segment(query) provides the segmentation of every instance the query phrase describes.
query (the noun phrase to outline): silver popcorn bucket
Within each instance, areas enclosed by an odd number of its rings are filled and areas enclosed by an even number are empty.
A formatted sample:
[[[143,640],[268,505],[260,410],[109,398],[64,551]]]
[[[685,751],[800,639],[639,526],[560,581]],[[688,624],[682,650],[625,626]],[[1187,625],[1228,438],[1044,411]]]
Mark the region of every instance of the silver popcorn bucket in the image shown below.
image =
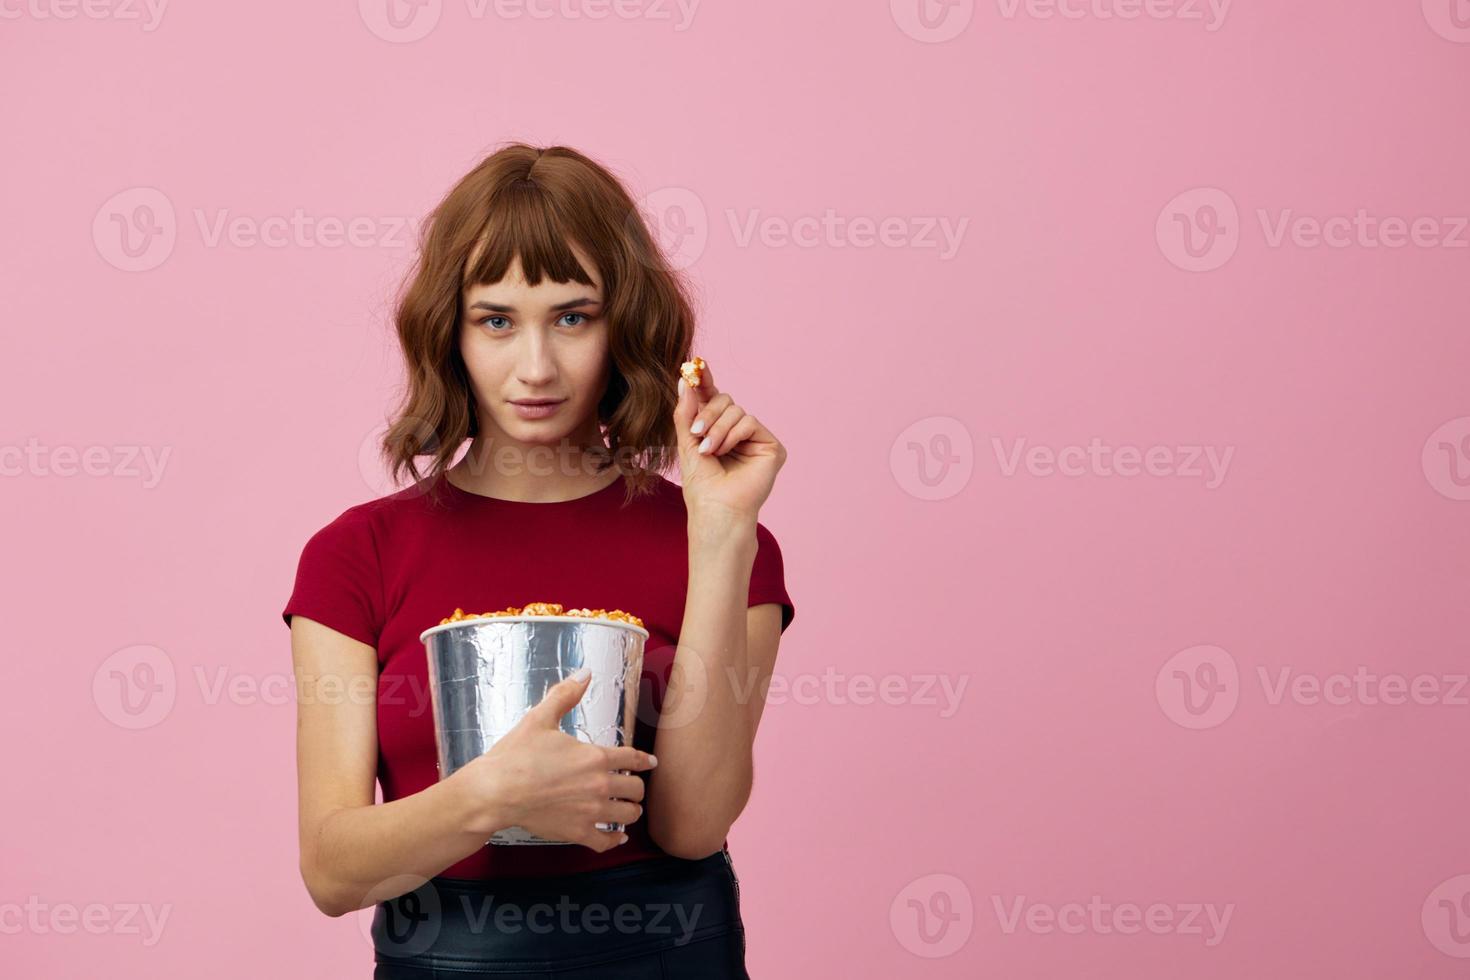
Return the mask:
[[[592,675],[581,701],[559,721],[562,731],[582,741],[606,747],[631,746],[647,631],[630,623],[598,618],[536,615],[487,617],[456,621],[425,630],[420,637],[426,648],[430,692],[441,781],[488,750],[543,698],[548,689],[585,665]],[[540,837],[518,826],[493,833],[490,844],[566,844]],[[616,832],[624,830],[624,824],[598,824],[601,828]]]

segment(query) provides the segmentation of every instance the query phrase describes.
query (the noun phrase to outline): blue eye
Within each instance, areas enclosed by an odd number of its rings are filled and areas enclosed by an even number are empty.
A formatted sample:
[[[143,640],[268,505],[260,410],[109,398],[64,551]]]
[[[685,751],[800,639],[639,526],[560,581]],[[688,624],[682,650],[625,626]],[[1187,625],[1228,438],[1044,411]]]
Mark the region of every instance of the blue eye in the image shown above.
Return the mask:
[[[508,318],[502,315],[490,315],[477,321],[478,325],[491,327],[491,332],[504,332],[510,325]],[[563,315],[557,323],[572,327],[580,326],[591,319],[586,313],[570,312]],[[565,323],[568,317],[577,318],[574,322]],[[501,324],[493,323],[501,320]]]

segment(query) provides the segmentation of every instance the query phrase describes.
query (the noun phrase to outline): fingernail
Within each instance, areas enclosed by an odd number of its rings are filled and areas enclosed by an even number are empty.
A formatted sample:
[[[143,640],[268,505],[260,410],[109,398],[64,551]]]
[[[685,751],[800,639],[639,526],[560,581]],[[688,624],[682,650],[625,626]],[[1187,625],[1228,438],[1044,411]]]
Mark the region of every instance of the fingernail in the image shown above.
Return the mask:
[[[587,678],[590,674],[590,667],[584,666],[574,671],[570,676],[571,680],[579,682]]]
[[[705,421],[701,419],[693,423],[691,427],[691,433],[697,435],[703,432],[705,427]]]
[[[710,438],[706,437],[700,444],[698,450],[701,454],[707,452],[710,448],[711,442]]]
[[[651,766],[656,766],[658,763],[657,757],[650,753],[648,756],[649,761]]]
[[[619,844],[627,843],[628,839],[628,835],[625,833],[620,835]]]
[[[682,398],[686,385],[682,377],[678,381],[678,395]]]

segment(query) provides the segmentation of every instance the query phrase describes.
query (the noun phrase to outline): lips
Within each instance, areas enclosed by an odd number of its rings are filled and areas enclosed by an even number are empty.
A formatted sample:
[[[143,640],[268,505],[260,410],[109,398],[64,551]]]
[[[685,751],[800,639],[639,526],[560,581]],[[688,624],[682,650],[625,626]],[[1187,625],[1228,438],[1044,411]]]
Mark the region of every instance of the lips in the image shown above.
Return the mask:
[[[511,403],[530,407],[559,404],[566,399],[522,399],[518,400],[512,400]]]

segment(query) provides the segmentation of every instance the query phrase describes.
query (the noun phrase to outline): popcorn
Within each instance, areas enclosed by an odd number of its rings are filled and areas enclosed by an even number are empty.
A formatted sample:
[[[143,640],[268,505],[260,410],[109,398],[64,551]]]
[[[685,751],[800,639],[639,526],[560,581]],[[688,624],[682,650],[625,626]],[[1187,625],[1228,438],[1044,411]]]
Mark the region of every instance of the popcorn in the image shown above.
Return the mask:
[[[623,622],[643,628],[645,624],[641,618],[618,609],[611,610],[582,608],[578,609],[567,609],[560,603],[534,602],[522,607],[510,606],[503,610],[480,613],[465,613],[462,608],[456,607],[452,616],[441,619],[439,626],[474,619],[513,616],[563,616],[605,619]]]
[[[702,375],[707,365],[704,359],[700,357],[695,357],[690,361],[684,362],[680,368],[680,373],[687,385],[692,388],[699,387],[702,380]]]

